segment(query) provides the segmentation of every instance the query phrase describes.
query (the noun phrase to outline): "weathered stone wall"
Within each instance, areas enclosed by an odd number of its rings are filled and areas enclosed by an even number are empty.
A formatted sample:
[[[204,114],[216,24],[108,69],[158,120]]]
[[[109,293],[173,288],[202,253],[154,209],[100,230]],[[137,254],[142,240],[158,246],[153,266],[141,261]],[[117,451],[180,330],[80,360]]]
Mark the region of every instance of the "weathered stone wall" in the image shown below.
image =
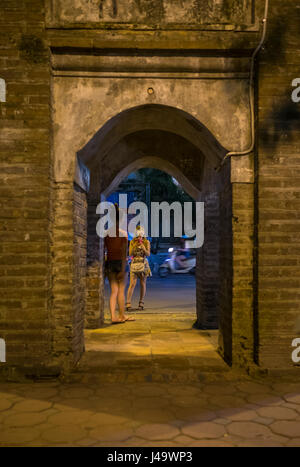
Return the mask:
[[[75,311],[73,325],[73,338],[74,362],[78,361],[84,350],[84,325],[85,319],[86,297],[87,260],[87,200],[86,194],[78,185],[74,184],[74,264],[74,287],[73,306]]]
[[[79,360],[84,348],[84,338],[83,334],[85,310],[86,267],[87,217],[87,208],[86,193],[77,185],[72,183],[68,184],[60,183],[54,184],[52,195],[53,200],[51,214],[51,254],[52,258],[51,267],[52,286],[51,301],[49,305],[52,327],[52,341],[51,356],[55,365],[67,372]]]
[[[135,76],[120,76],[119,70],[111,72],[111,78],[101,76],[93,77],[96,72],[87,77],[62,75],[64,71],[57,70],[53,79],[53,148],[55,181],[73,181],[76,160],[75,156],[80,150],[80,157],[89,168],[95,158],[104,160],[111,149],[123,138],[139,131],[148,130],[158,130],[172,132],[190,141],[210,158],[214,155],[217,162],[225,153],[224,146],[238,150],[250,144],[249,121],[248,88],[246,79],[223,79],[218,77],[210,79],[198,79],[198,70],[202,63],[196,62],[191,75],[187,74],[186,79],[178,78],[172,73],[164,73],[165,56],[158,56],[158,64],[154,63],[156,70],[156,78],[147,78],[144,62],[139,63]],[[181,58],[175,57],[175,62],[172,66],[180,66]],[[68,66],[77,68],[77,64],[72,59]],[[115,64],[118,64],[119,57],[114,57]],[[146,74],[145,78],[139,78],[140,73]],[[103,169],[110,166],[106,162]],[[153,74],[152,67],[148,72]],[[206,133],[211,132],[210,138]],[[216,140],[220,143],[218,148]]]
[[[98,25],[102,23],[106,24],[119,23],[119,27],[124,27],[124,23],[130,23],[134,25],[140,24],[158,28],[164,25],[180,25],[184,28],[188,25],[196,27],[200,25],[224,25],[233,27],[237,25],[251,26],[253,22],[253,16],[254,0],[229,0],[225,1],[213,0],[165,0],[49,0],[48,23],[52,25],[79,25],[90,23]]]
[[[96,233],[96,226],[100,216],[96,214],[96,209],[100,199],[95,199],[92,192],[88,196],[87,224],[88,226],[87,237],[87,280],[85,326],[91,329],[100,327],[103,323],[104,319],[104,286],[103,263],[103,243]]]
[[[233,249],[232,226],[232,186],[230,182],[231,163],[228,161],[223,168],[222,172],[223,184],[223,188],[220,194],[220,243],[219,272],[220,284],[218,305],[219,323],[219,352],[228,364],[232,364],[232,321],[233,317],[232,302],[232,277],[233,273],[232,254]]]
[[[299,124],[300,112],[300,104],[292,102],[291,94],[294,89],[291,84],[294,78],[300,77],[299,63],[300,37],[300,0],[290,1],[272,0],[270,7],[270,19],[268,36],[266,46],[260,57],[258,89],[258,121],[259,139],[257,160],[258,194],[257,204],[258,214],[258,285],[259,289],[257,319],[258,363],[264,367],[291,367],[296,365],[291,358],[291,340],[299,336],[300,330],[296,323],[300,315],[300,220],[299,216],[300,200],[300,128]]]
[[[247,368],[253,366],[255,348],[254,335],[254,307],[257,291],[254,285],[254,267],[253,262],[255,249],[254,210],[254,182],[245,175],[245,181],[236,182],[237,174],[231,160],[226,163],[222,171],[223,184],[220,193],[220,274],[220,288],[218,304],[220,320],[219,350],[227,362],[235,366]],[[231,171],[231,177],[227,176]]]
[[[197,250],[196,287],[197,311],[197,327],[204,329],[217,329],[219,325],[219,308],[218,304],[219,300],[219,266],[220,244],[220,219],[219,192],[213,192],[205,195],[202,200],[205,204],[205,222],[204,243],[202,247]]]
[[[50,360],[52,333],[49,314],[49,305],[50,269],[49,265],[50,169],[50,78],[49,53],[45,41],[44,14],[44,0],[7,0],[0,3],[0,77],[6,80],[7,96],[6,103],[0,102],[0,175],[1,179],[0,188],[1,215],[0,240],[1,263],[0,284],[0,336],[5,339],[7,347],[7,363],[0,366],[13,377],[14,367],[31,374],[33,366],[36,373],[43,372],[43,365]]]
[[[68,184],[60,183],[53,185],[52,197],[51,222],[51,268],[52,284],[50,308],[53,337],[52,348],[53,356],[58,365],[62,365],[65,369],[69,368],[73,359],[73,328],[74,316],[73,307],[75,266],[74,255],[74,188],[73,182]]]
[[[232,183],[232,250],[232,356],[233,364],[238,366],[245,367],[253,362],[253,354],[254,350],[253,333],[254,294],[253,279],[254,229],[254,208],[253,204],[254,188],[253,183]],[[230,280],[228,274],[226,280]]]
[[[205,14],[208,20],[186,18],[189,32],[171,26],[175,12],[139,8],[138,24],[117,29],[124,2],[114,2],[121,8],[115,13],[110,2],[88,2],[97,8],[97,19],[73,18],[75,10],[64,9],[64,17],[57,18],[64,29],[45,29],[44,0],[7,0],[0,5],[0,75],[7,83],[7,103],[0,103],[1,221],[0,335],[7,343],[7,363],[0,366],[12,376],[15,368],[29,374],[56,373],[71,366],[79,358],[83,348],[82,334],[84,299],[84,193],[73,188],[76,154],[111,118],[130,107],[156,104],[182,109],[209,129],[226,149],[242,149],[249,145],[248,71],[250,54],[258,42],[258,19],[265,2],[243,2],[251,10],[255,5],[255,18],[239,8],[240,2],[203,2],[213,7]],[[257,114],[258,143],[255,158],[255,181],[252,176],[252,157],[233,160],[222,170],[227,181],[231,172],[231,184],[225,183],[220,193],[220,286],[219,307],[222,312],[220,324],[220,350],[228,362],[246,366],[254,358],[261,367],[291,368],[291,340],[299,335],[299,293],[300,287],[299,244],[299,104],[291,102],[292,80],[299,76],[300,14],[299,0],[271,0],[267,43],[259,58]],[[94,304],[102,306],[101,260],[93,265],[95,257],[88,246],[88,265],[86,307],[96,326],[101,320],[101,315],[92,316]],[[168,118],[147,120],[146,111],[140,128],[132,128],[130,132],[146,129],[171,131]],[[190,118],[177,125],[197,147],[195,121]],[[53,4],[54,19],[47,14],[48,27],[56,24],[58,3],[47,1],[47,8]],[[49,45],[52,49],[53,83],[51,88]],[[235,19],[224,10],[226,6],[233,7]],[[107,49],[118,49],[119,55],[111,57]],[[136,12],[129,9],[127,21],[131,22]],[[167,20],[159,25],[158,11]],[[85,54],[85,50],[96,50],[98,55]],[[88,232],[96,226],[91,217]],[[198,132],[205,144],[204,129]],[[167,2],[149,2],[153,7]],[[96,256],[101,253],[98,241]],[[74,213],[80,221],[74,224]]]

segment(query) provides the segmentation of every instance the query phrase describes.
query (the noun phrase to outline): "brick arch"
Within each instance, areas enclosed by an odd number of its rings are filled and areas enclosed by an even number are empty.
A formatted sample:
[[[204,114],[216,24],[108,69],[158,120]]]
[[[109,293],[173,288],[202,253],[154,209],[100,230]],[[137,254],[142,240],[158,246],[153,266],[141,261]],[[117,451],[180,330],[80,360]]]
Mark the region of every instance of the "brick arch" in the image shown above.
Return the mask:
[[[155,167],[170,173],[180,180],[185,187],[187,192],[194,198],[198,198],[202,183],[205,158],[202,152],[186,139],[173,133],[160,130],[142,130],[125,136],[119,141],[115,145],[104,157],[99,156],[90,167],[91,175],[90,196],[99,200],[101,195],[105,195],[110,185],[125,177],[127,173],[141,167]]]
[[[201,191],[195,187],[185,175],[172,163],[155,156],[147,156],[145,157],[140,157],[120,171],[107,188],[102,192],[103,196],[108,197],[129,174],[138,170],[142,168],[152,168],[161,170],[168,173],[176,179],[187,193],[194,199],[200,199],[201,195]]]
[[[218,141],[205,125],[204,125],[197,119],[182,109],[160,104],[145,104],[125,110],[113,117],[102,126],[99,130],[77,154],[87,166],[92,167],[108,154],[115,145],[128,135],[144,130],[158,130],[176,134],[191,142],[197,148],[202,152],[212,165],[217,166],[223,158],[227,151]]]
[[[95,226],[97,222],[96,207],[100,200],[108,196],[128,174],[142,167],[158,168],[174,176],[190,196],[196,200],[207,202],[206,223],[208,227],[206,234],[209,239],[208,245],[198,250],[197,261],[197,309],[195,315],[197,326],[201,328],[214,328],[218,326],[220,309],[219,301],[222,291],[220,280],[220,233],[221,225],[220,218],[221,206],[220,193],[227,189],[230,193],[230,170],[217,173],[214,169],[226,152],[209,130],[192,116],[181,110],[166,106],[156,105],[143,105],[121,113],[107,122],[77,154],[90,170],[91,176],[90,191],[88,197],[88,259],[87,280],[86,325],[89,329],[101,325],[103,314],[103,292],[104,282],[102,272],[102,245],[96,235]],[[231,324],[225,318],[225,338],[221,337],[220,342],[224,356],[230,363],[231,357]],[[225,285],[224,302],[231,300],[230,290],[231,285],[229,279]],[[231,211],[230,206],[222,220],[227,226],[227,231],[230,232],[230,219],[228,215]],[[231,271],[231,256],[223,264],[230,277]],[[187,155],[191,167],[181,166],[181,158]],[[226,306],[226,310],[230,310],[230,305]],[[230,198],[225,200],[230,204]]]
[[[84,350],[84,326],[95,329],[101,325],[103,316],[103,302],[102,245],[96,233],[96,224],[99,218],[96,214],[96,208],[101,198],[124,176],[132,170],[143,166],[158,167],[175,176],[192,196],[206,203],[205,216],[206,230],[204,247],[199,250],[197,260],[202,272],[197,274],[197,326],[201,328],[213,328],[217,319],[220,325],[219,350],[229,364],[235,361],[245,366],[252,361],[253,349],[253,330],[251,297],[253,292],[251,284],[241,290],[235,285],[239,277],[239,263],[233,263],[233,242],[246,242],[251,232],[251,224],[243,221],[233,229],[233,186],[231,182],[231,160],[227,162],[219,173],[214,169],[226,152],[211,132],[195,118],[181,109],[155,104],[147,104],[123,111],[108,121],[94,134],[77,155],[90,171],[90,189],[88,193],[76,185],[76,180],[68,179],[57,186],[54,209],[55,213],[53,244],[53,301],[52,311],[56,333],[53,347],[60,361],[65,361],[64,355],[68,353],[70,366],[79,360]],[[249,212],[251,208],[251,186],[235,186],[235,197],[241,195]],[[180,157],[185,154],[190,154],[191,168],[180,167]],[[247,293],[246,312],[241,315],[239,305]],[[247,274],[251,280],[251,258]],[[64,338],[60,338],[62,328]],[[242,278],[245,270],[241,270]]]

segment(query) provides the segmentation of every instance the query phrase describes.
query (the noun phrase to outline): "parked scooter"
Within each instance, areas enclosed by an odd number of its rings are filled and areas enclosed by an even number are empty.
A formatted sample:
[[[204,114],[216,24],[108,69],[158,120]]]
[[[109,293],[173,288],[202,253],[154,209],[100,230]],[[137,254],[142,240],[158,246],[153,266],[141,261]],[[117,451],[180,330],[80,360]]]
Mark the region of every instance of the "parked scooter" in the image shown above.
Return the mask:
[[[163,264],[160,265],[159,270],[159,276],[161,277],[165,277],[169,274],[186,274],[188,273],[195,274],[196,266],[196,256],[192,255],[185,260],[185,264],[187,266],[184,268],[178,268],[176,260],[177,252],[177,250],[173,250],[172,248],[168,251],[171,253],[170,257],[165,260]]]

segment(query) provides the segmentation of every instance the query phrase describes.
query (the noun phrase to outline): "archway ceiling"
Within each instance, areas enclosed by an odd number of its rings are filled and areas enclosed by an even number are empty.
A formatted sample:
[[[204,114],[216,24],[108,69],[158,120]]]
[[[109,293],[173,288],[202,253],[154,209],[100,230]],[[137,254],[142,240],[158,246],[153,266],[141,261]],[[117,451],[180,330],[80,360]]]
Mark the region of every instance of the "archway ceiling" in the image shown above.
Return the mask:
[[[184,188],[192,197],[197,198],[201,189],[203,170],[205,159],[203,153],[191,143],[182,137],[171,133],[159,130],[144,130],[126,136],[114,146],[104,158],[98,159],[97,163],[91,169],[91,189],[99,191],[99,185],[102,192],[109,190],[111,183],[115,188],[130,173],[140,168],[145,167],[157,168],[169,173],[177,179]]]
[[[94,136],[78,154],[85,164],[90,168],[100,163],[114,147],[114,146],[130,134],[145,130],[158,130],[167,132],[180,136],[185,139],[197,148],[204,156],[212,166],[217,166],[227,152],[225,148],[221,146],[209,130],[191,115],[177,108],[161,105],[153,105],[149,104],[129,109],[122,112],[107,122]]]

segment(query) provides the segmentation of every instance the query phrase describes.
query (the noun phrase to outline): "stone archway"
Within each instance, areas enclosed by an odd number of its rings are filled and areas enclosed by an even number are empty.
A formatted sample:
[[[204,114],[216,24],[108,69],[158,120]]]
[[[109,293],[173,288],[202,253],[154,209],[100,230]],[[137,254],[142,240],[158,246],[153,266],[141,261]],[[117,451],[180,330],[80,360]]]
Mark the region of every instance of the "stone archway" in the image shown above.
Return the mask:
[[[166,160],[162,160],[160,157],[152,156],[143,156],[133,161],[122,170],[117,175],[106,189],[102,193],[104,197],[108,197],[119,185],[121,181],[125,178],[131,173],[136,171],[142,168],[150,168],[162,170],[166,172],[177,180],[183,188],[193,199],[197,200],[201,198],[201,193],[199,189],[194,185],[190,181],[179,169],[175,164]]]
[[[73,247],[69,251],[69,268],[63,278],[54,254],[54,271],[58,271],[53,278],[54,305],[60,305],[53,312],[57,337],[63,323],[65,336],[58,343],[70,357],[68,361],[72,365],[77,361],[84,350],[84,321],[92,328],[101,325],[103,313],[103,285],[101,245],[95,229],[98,218],[96,208],[100,200],[127,172],[140,167],[157,167],[176,176],[194,198],[204,201],[207,206],[205,217],[206,224],[205,245],[198,253],[197,298],[197,323],[199,327],[210,328],[218,318],[220,327],[219,350],[229,364],[235,361],[239,364],[251,364],[253,349],[252,341],[253,329],[252,316],[242,323],[241,330],[235,325],[239,320],[233,309],[233,294],[234,266],[233,260],[232,191],[230,160],[221,171],[216,173],[215,169],[227,151],[201,122],[186,112],[174,107],[157,104],[144,104],[121,112],[106,122],[77,153],[77,157],[90,171],[90,185],[88,194],[76,184],[74,191],[70,172],[67,168],[68,181],[57,185],[56,202],[56,211],[57,226],[62,222],[57,215],[64,212],[66,200],[69,204],[67,217],[71,223],[69,231],[73,240]],[[63,302],[57,301],[55,292],[67,280],[69,286]],[[56,157],[55,167],[62,174],[62,165]],[[84,237],[87,236],[87,262],[85,263]],[[67,310],[67,302],[72,309],[71,320]],[[85,274],[87,278],[86,291],[84,285]],[[85,227],[85,233],[77,226]],[[74,257],[74,245],[78,252]],[[199,274],[200,267],[205,274]],[[242,231],[242,236],[249,233]]]
[[[90,170],[91,180],[90,189],[88,194],[87,277],[86,312],[85,322],[88,328],[96,328],[101,325],[103,318],[103,297],[102,244],[96,234],[95,227],[99,218],[96,214],[96,208],[100,200],[111,192],[127,174],[142,167],[158,168],[174,176],[180,182],[188,194],[196,200],[207,202],[206,223],[207,246],[199,249],[197,257],[197,326],[203,328],[215,328],[219,320],[219,314],[225,309],[230,309],[230,304],[220,308],[219,297],[221,292],[220,273],[220,230],[221,226],[220,217],[221,193],[230,188],[229,171],[226,175],[215,172],[214,168],[226,152],[209,131],[191,116],[180,110],[164,106],[145,105],[141,107],[130,109],[118,115],[104,125],[85,146],[77,154]],[[227,360],[231,362],[231,340],[229,326],[224,339],[221,331],[221,340],[222,350]],[[224,259],[223,269],[230,273],[231,263]],[[230,230],[230,218],[223,217],[223,223],[227,223]],[[228,290],[224,295],[228,301],[232,298]]]

